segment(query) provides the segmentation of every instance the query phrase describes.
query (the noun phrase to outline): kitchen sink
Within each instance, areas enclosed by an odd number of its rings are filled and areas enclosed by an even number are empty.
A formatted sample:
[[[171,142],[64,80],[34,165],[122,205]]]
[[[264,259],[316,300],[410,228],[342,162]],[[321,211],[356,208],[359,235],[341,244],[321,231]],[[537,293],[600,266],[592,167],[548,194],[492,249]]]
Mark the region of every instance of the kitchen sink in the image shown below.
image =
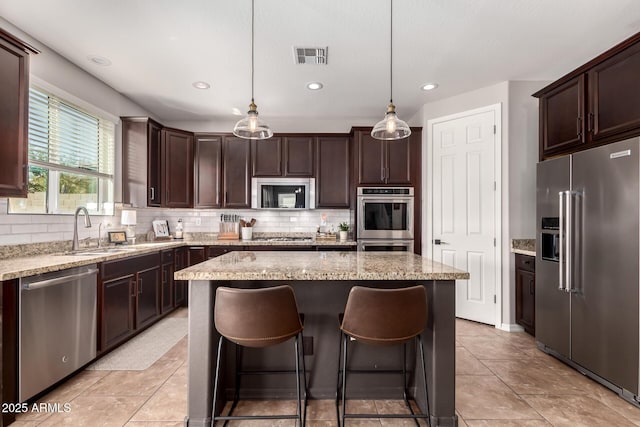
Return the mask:
[[[129,247],[124,247],[120,248],[116,247],[110,247],[106,248],[99,248],[67,252],[60,255],[75,256],[94,256],[103,254],[120,253],[128,252],[137,248]]]

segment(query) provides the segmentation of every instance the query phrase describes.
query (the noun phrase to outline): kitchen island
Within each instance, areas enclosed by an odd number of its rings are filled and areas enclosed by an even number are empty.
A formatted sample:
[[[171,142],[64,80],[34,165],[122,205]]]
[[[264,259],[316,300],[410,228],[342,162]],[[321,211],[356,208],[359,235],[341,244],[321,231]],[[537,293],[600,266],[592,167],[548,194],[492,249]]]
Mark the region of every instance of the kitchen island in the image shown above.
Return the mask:
[[[423,335],[427,364],[427,377],[433,426],[457,426],[455,411],[455,280],[469,278],[467,273],[414,254],[387,252],[263,252],[241,251],[227,254],[176,272],[174,277],[178,280],[189,280],[189,333],[188,426],[209,426],[212,401],[213,367],[215,363],[215,344],[219,336],[213,324],[215,291],[218,286],[250,288],[288,284],[293,287],[300,311],[305,315],[304,336],[310,398],[334,399],[337,374],[339,334],[338,313],[343,311],[350,288],[355,285],[386,288],[404,287],[419,284],[426,288],[429,312]],[[401,397],[401,380],[384,374],[371,377],[353,376],[348,393],[349,398],[370,399],[397,399]],[[252,382],[250,378],[243,379],[241,396],[248,398],[291,398],[294,394],[294,380],[261,377]],[[401,350],[395,347],[377,348],[372,353],[364,345],[352,351],[350,365],[360,368],[379,369],[397,368],[401,363]],[[286,343],[258,353],[245,349],[243,363],[252,367],[287,368],[294,362]],[[223,398],[233,395],[234,345],[227,345],[222,382]],[[415,371],[415,351],[408,351],[412,375]],[[418,392],[416,402],[424,409],[425,398]],[[222,400],[215,404],[218,411],[225,404]]]

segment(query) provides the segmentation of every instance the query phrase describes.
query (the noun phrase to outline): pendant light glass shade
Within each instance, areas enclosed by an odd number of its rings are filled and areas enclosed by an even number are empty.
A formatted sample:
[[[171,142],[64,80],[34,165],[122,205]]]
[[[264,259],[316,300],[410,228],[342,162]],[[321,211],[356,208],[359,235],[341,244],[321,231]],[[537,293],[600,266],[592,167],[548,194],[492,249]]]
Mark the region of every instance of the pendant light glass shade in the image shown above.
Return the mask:
[[[396,140],[406,138],[411,134],[411,130],[407,123],[396,116],[394,103],[389,103],[384,119],[377,123],[372,130],[371,135],[373,138],[381,140]]]
[[[393,95],[393,0],[390,0],[390,101],[384,119],[377,123],[371,131],[371,136],[376,139],[381,140],[396,140],[406,138],[411,134],[411,130],[407,123],[397,117],[395,110],[395,106],[392,101]]]
[[[252,0],[251,9],[251,102],[247,116],[236,123],[233,130],[234,135],[241,138],[258,140],[267,139],[273,136],[273,132],[268,125],[259,118],[256,104],[254,102],[254,16],[254,10],[255,0]]]
[[[248,139],[267,139],[273,136],[273,132],[268,125],[259,118],[256,104],[252,101],[247,116],[236,123],[233,130],[233,134],[238,137]]]

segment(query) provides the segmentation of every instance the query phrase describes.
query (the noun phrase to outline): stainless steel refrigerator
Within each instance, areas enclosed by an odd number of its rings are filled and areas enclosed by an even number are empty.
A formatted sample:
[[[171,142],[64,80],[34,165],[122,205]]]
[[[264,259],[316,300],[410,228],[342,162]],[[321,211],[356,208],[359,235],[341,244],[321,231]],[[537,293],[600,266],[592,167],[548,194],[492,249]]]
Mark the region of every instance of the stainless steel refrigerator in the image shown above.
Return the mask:
[[[538,163],[537,172],[536,326],[536,338],[539,348],[559,358],[637,404],[639,379],[639,287],[640,205],[639,164],[640,138],[634,138]]]

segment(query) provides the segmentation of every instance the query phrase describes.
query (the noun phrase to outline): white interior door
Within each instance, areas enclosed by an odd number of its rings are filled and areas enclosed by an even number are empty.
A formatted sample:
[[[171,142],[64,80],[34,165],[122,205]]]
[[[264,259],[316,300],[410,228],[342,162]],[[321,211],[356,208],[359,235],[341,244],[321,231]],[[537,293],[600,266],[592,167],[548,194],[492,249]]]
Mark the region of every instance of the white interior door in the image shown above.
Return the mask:
[[[430,256],[435,260],[469,272],[470,280],[456,280],[456,317],[495,325],[497,320],[496,303],[496,291],[499,287],[496,242],[496,207],[497,187],[496,158],[497,140],[496,133],[499,108],[490,107],[483,110],[478,110],[434,121],[431,128],[432,154],[432,175],[431,179],[432,209],[432,235]]]

